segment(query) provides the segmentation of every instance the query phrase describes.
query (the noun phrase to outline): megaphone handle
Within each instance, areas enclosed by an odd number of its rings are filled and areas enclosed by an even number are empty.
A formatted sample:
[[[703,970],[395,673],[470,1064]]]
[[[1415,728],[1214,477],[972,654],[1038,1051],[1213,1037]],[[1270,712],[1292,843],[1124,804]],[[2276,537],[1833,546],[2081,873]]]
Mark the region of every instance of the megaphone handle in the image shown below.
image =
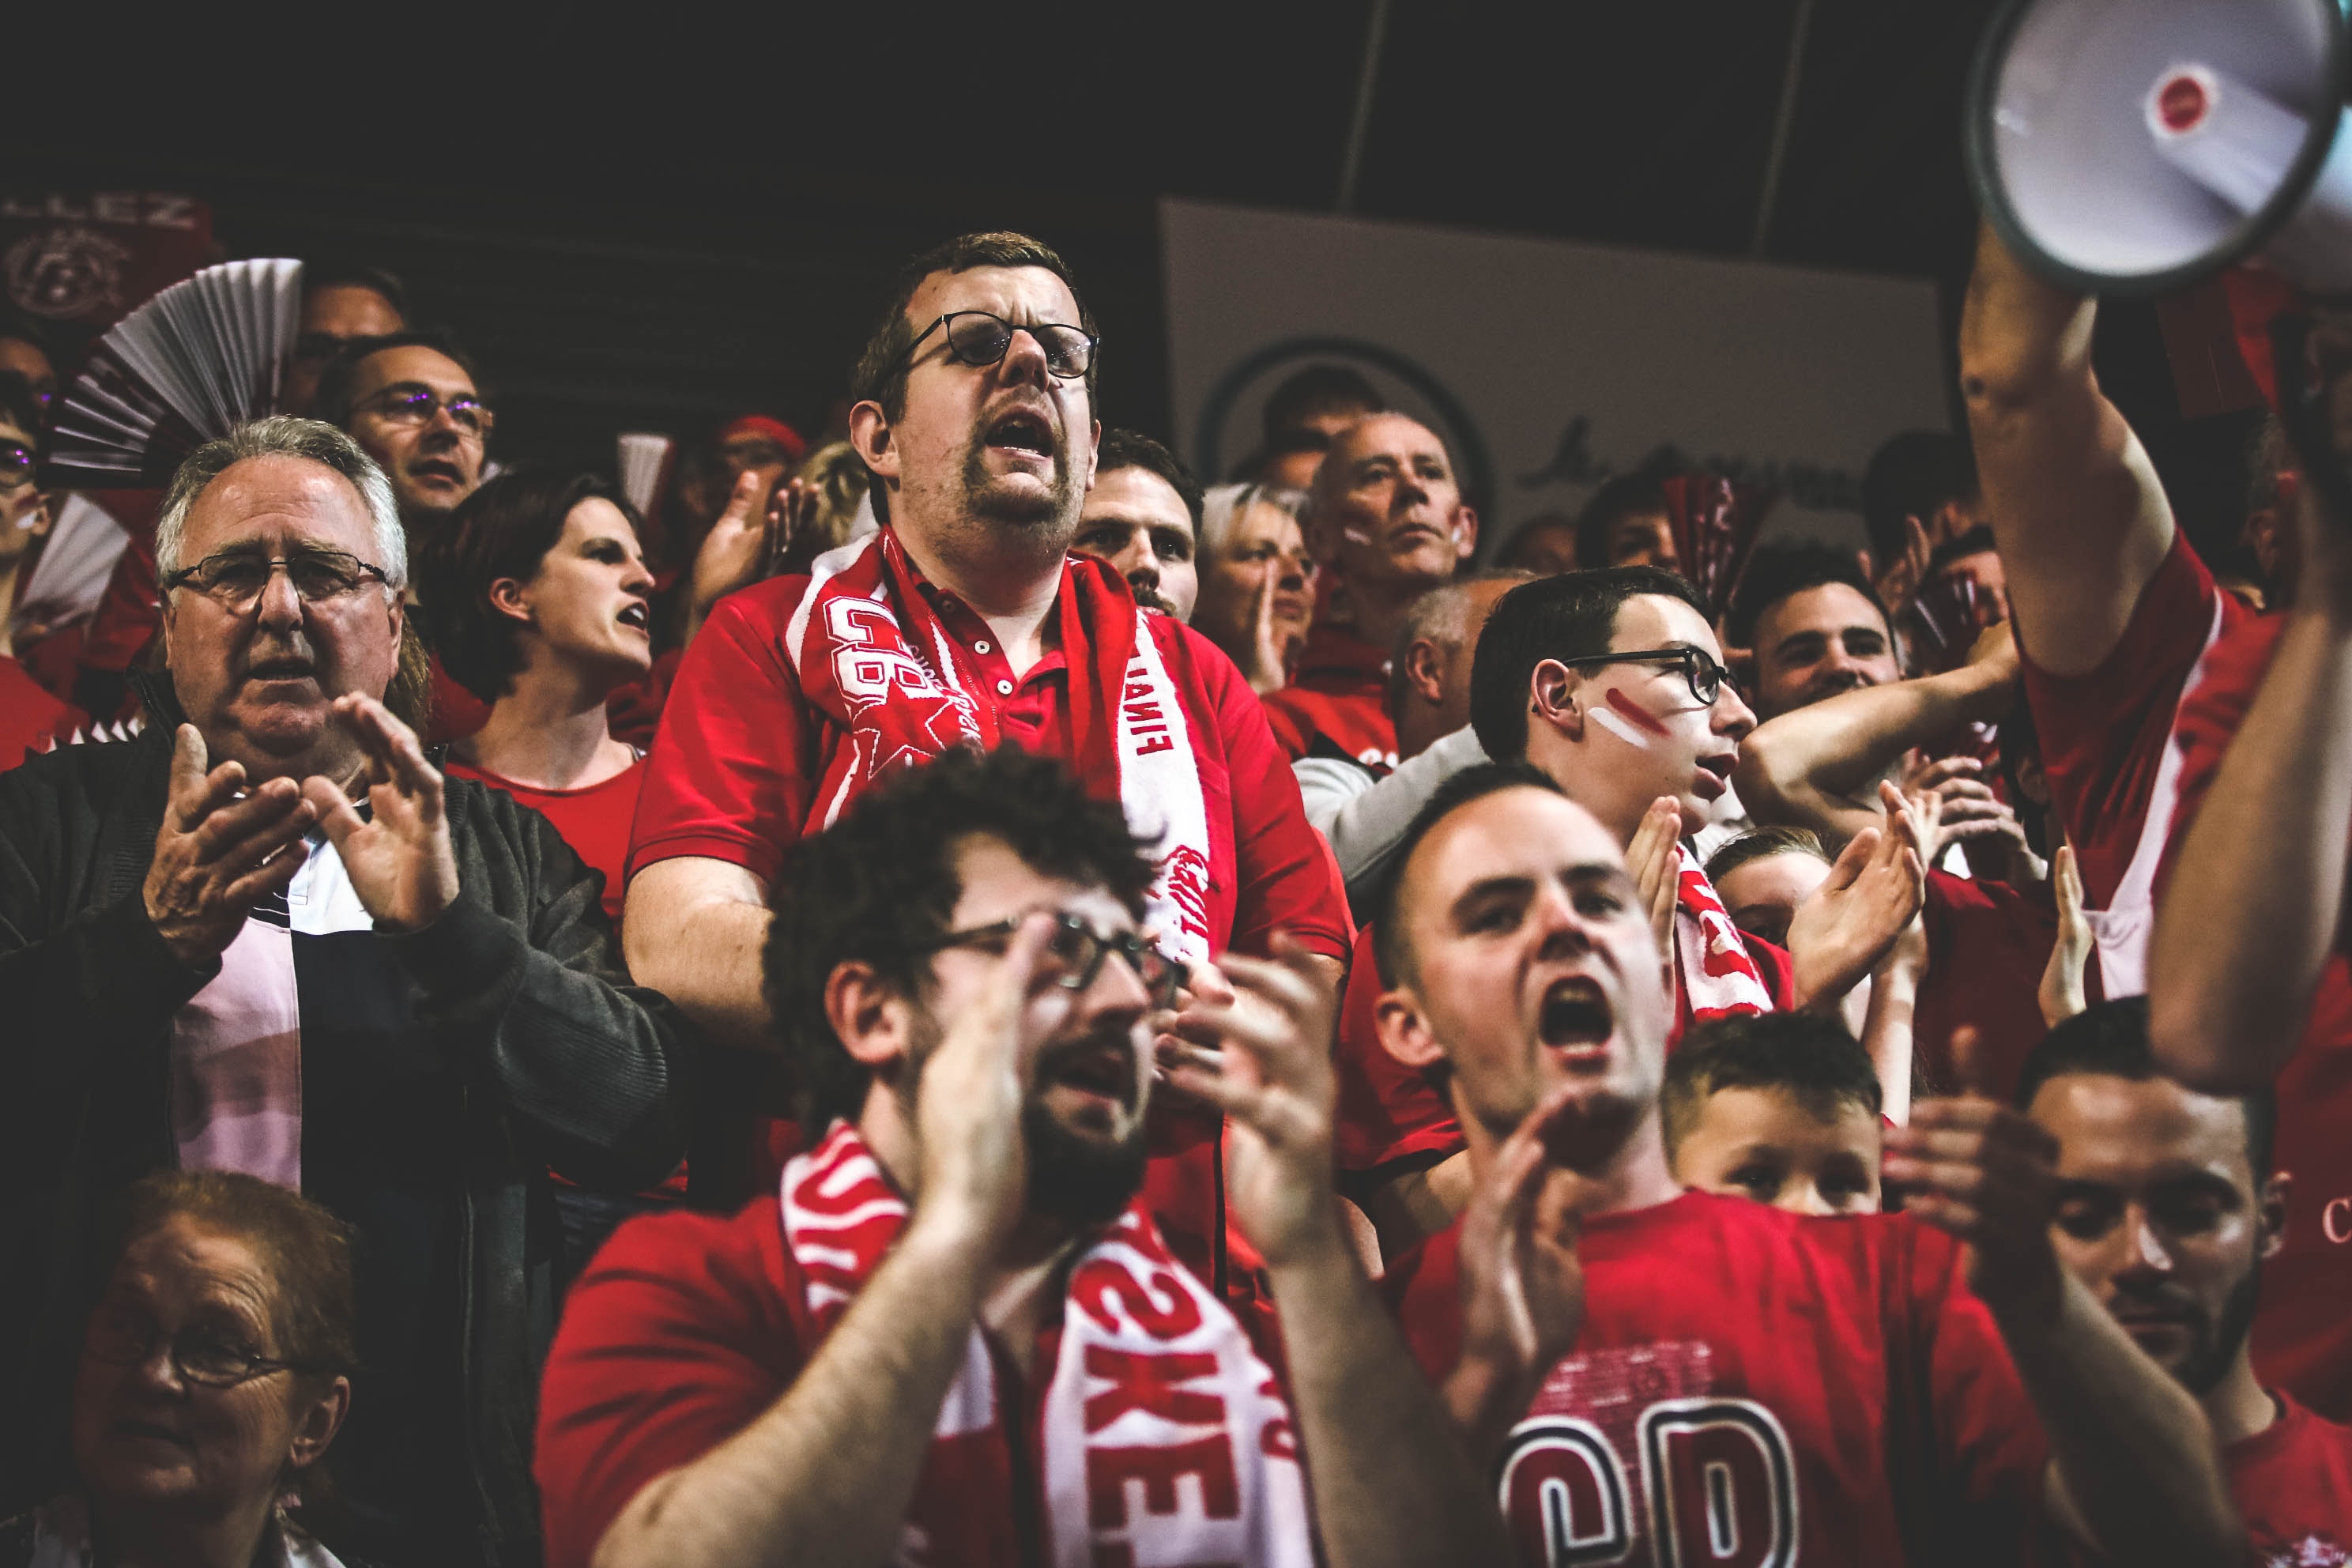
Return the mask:
[[[2352,524],[2352,477],[2335,449],[2327,410],[2328,389],[2324,380],[2315,386],[2308,351],[2314,320],[2305,312],[2289,310],[2275,316],[2270,324],[2279,415],[2284,431],[2302,469],[2305,483],[2314,487],[2340,524]]]

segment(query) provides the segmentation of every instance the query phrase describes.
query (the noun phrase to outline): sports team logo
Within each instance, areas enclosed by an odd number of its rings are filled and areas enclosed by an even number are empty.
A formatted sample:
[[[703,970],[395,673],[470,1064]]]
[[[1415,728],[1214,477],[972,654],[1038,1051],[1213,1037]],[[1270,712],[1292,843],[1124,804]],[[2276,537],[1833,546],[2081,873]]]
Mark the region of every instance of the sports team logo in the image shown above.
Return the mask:
[[[110,313],[121,309],[123,272],[132,255],[130,247],[79,224],[37,230],[11,246],[0,261],[10,300],[22,310],[57,320],[77,319],[100,311]]]

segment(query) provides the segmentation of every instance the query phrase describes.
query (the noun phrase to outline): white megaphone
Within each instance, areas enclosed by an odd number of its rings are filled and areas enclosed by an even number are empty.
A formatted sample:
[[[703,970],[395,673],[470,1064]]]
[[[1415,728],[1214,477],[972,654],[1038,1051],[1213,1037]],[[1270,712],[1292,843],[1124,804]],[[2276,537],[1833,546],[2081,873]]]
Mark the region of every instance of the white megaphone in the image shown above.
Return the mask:
[[[2013,255],[2060,284],[2083,292],[2157,296],[2182,289],[2243,260],[2266,266],[2314,295],[2352,293],[2352,133],[2344,131],[2348,28],[2337,0],[2015,0],[1994,19],[1978,56],[1967,92],[1965,154],[1981,210]]]

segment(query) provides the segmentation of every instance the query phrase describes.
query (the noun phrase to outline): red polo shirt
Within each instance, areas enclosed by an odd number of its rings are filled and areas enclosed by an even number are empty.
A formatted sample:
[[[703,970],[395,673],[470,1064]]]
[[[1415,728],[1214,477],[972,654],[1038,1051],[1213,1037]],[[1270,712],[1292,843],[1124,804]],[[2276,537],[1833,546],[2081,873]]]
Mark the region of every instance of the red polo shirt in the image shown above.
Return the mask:
[[[1387,708],[1389,653],[1341,628],[1317,626],[1303,648],[1293,681],[1263,698],[1268,721],[1292,761],[1315,752],[1319,735],[1327,752],[1334,750],[1383,775],[1397,764],[1395,725]]]
[[[787,847],[810,827],[825,761],[847,734],[808,704],[785,647],[786,629],[811,581],[801,574],[754,584],[721,599],[681,661],[648,762],[630,848],[629,875],[660,859],[694,856],[724,860],[772,883]],[[1344,900],[1324,849],[1305,818],[1297,784],[1255,695],[1224,654],[1171,616],[1144,617],[1183,706],[1200,773],[1212,848],[1207,908],[1213,949],[1263,953],[1274,930],[1286,930],[1309,949],[1343,961],[1349,950]],[[1146,1197],[1172,1250],[1206,1280],[1242,1279],[1255,1260],[1235,1236],[1224,1243],[1213,1221],[1223,1185],[1219,1118],[1162,1103],[1153,1109]],[[1070,668],[1049,623],[1046,656],[1016,678],[981,616],[933,584],[918,584],[997,702],[1003,737],[1037,754],[1067,756],[1071,736]]]

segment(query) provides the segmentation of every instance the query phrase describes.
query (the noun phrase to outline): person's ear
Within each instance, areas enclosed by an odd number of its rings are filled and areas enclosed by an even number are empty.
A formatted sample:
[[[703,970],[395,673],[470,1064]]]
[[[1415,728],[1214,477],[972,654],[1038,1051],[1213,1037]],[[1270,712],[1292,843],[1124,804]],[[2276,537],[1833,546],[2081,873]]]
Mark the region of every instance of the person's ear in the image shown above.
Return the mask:
[[[1547,723],[1570,741],[1581,741],[1584,729],[1584,715],[1574,699],[1580,682],[1578,674],[1559,660],[1546,659],[1537,665],[1530,677],[1530,721]]]
[[[488,602],[495,612],[526,625],[533,619],[525,584],[509,576],[493,581],[488,591]]]
[[[2285,1238],[2288,1205],[2292,1178],[2288,1173],[2274,1173],[2263,1184],[2259,1196],[2257,1216],[2256,1257],[2265,1261],[2275,1256],[2283,1247]]]
[[[905,1056],[912,1035],[913,1014],[901,992],[870,964],[858,961],[847,961],[836,965],[826,979],[822,998],[827,1022],[852,1058],[869,1068],[883,1069]]]
[[[1457,560],[1467,561],[1475,553],[1479,533],[1479,519],[1475,510],[1466,504],[1458,504],[1453,524],[1453,534]]]
[[[1444,700],[1444,655],[1434,643],[1421,637],[1409,645],[1404,657],[1404,677],[1412,690],[1432,707],[1442,706]]]
[[[406,604],[404,595],[397,592],[386,593],[390,635],[395,647],[399,645],[404,634]]]
[[[1102,426],[1098,419],[1089,424],[1087,447],[1084,463],[1085,477],[1081,493],[1090,492],[1094,487],[1097,476]]]
[[[1445,1059],[1444,1052],[1410,986],[1382,992],[1374,1004],[1375,1031],[1382,1047],[1400,1063],[1419,1070],[1441,1065]]]
[[[288,1454],[289,1463],[296,1469],[307,1468],[322,1456],[340,1428],[349,1408],[352,1390],[349,1378],[339,1376],[314,1399],[307,1400],[299,1410]]]
[[[889,418],[877,402],[869,399],[856,404],[849,412],[849,439],[860,458],[879,479],[895,483],[900,477],[899,459]]]

